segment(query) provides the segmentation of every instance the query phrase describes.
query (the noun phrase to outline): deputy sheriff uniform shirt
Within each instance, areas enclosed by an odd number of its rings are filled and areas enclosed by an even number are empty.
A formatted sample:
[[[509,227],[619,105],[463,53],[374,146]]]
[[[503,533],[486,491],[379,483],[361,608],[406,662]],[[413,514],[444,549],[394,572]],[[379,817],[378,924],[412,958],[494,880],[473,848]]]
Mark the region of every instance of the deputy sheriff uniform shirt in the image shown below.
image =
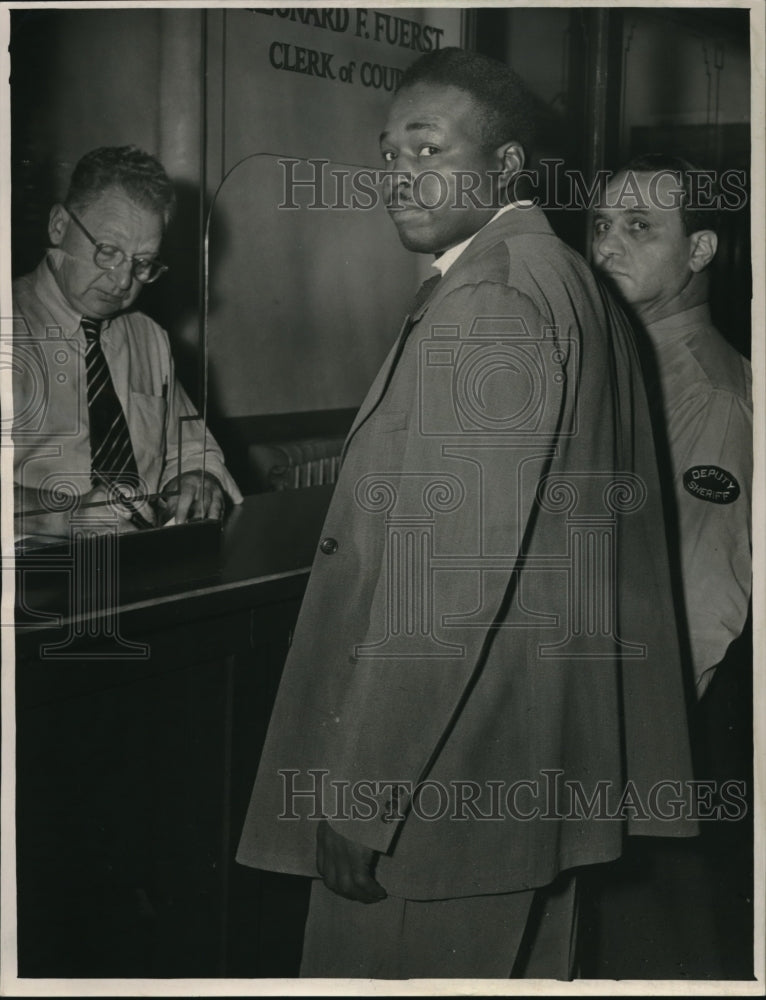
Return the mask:
[[[663,418],[669,468],[665,476],[674,483],[667,499],[671,537],[676,527],[682,584],[697,693],[701,697],[732,640],[741,633],[747,614],[751,584],[752,385],[750,364],[713,328],[706,303],[647,326],[653,350],[654,373],[648,378],[650,399]]]

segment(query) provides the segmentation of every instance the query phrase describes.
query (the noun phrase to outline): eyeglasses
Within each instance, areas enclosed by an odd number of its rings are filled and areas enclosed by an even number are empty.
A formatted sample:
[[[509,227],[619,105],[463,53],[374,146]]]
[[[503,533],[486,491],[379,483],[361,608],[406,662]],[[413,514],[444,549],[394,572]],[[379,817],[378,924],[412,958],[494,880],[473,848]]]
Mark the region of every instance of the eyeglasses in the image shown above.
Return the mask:
[[[131,261],[131,272],[134,278],[144,284],[152,283],[168,270],[168,266],[162,263],[159,259],[126,254],[122,249],[110,244],[97,242],[71,209],[67,209],[68,214],[95,248],[93,260],[98,267],[105,270],[113,270],[119,267],[126,259]]]

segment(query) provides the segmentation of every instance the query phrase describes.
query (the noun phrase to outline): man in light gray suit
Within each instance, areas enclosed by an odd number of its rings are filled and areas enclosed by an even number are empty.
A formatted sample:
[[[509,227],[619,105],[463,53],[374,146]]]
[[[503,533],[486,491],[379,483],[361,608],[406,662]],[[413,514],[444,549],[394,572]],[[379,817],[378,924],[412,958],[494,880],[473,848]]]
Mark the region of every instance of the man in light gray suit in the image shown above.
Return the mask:
[[[381,138],[390,214],[407,249],[436,255],[436,274],[414,306],[353,424],[280,688],[238,852],[242,864],[314,877],[301,972],[303,976],[444,977],[572,976],[574,968],[576,898],[573,868],[619,857],[625,832],[673,837],[694,834],[695,822],[668,801],[668,786],[679,795],[690,772],[682,687],[649,417],[629,324],[578,256],[555,237],[539,208],[509,199],[532,139],[532,115],[518,78],[498,62],[456,48],[421,57],[404,75]]]

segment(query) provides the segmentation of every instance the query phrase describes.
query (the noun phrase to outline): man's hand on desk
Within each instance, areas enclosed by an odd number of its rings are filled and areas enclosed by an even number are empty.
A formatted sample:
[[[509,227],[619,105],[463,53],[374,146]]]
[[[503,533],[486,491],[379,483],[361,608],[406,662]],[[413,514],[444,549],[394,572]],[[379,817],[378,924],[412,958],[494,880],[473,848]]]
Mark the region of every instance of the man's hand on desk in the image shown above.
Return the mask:
[[[224,492],[218,480],[211,474],[206,472],[203,481],[200,471],[189,471],[169,481],[162,491],[163,498],[167,506],[170,517],[174,517],[176,523],[180,524],[190,520],[196,520],[206,518],[220,519],[224,515],[225,505]]]
[[[385,889],[374,879],[373,874],[378,852],[344,837],[333,829],[326,821],[321,820],[317,829],[317,846],[316,859],[317,869],[328,889],[344,897],[364,903],[376,903],[387,897]]]

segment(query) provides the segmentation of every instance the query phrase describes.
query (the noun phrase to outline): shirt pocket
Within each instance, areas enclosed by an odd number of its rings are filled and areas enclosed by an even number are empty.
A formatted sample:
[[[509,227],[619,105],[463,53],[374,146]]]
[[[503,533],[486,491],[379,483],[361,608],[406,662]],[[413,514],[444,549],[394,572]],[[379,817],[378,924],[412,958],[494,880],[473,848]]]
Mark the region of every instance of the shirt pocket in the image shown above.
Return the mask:
[[[146,486],[150,492],[156,492],[165,459],[167,402],[164,396],[138,392],[130,389],[128,399],[128,411],[126,416],[139,474],[146,480]]]

